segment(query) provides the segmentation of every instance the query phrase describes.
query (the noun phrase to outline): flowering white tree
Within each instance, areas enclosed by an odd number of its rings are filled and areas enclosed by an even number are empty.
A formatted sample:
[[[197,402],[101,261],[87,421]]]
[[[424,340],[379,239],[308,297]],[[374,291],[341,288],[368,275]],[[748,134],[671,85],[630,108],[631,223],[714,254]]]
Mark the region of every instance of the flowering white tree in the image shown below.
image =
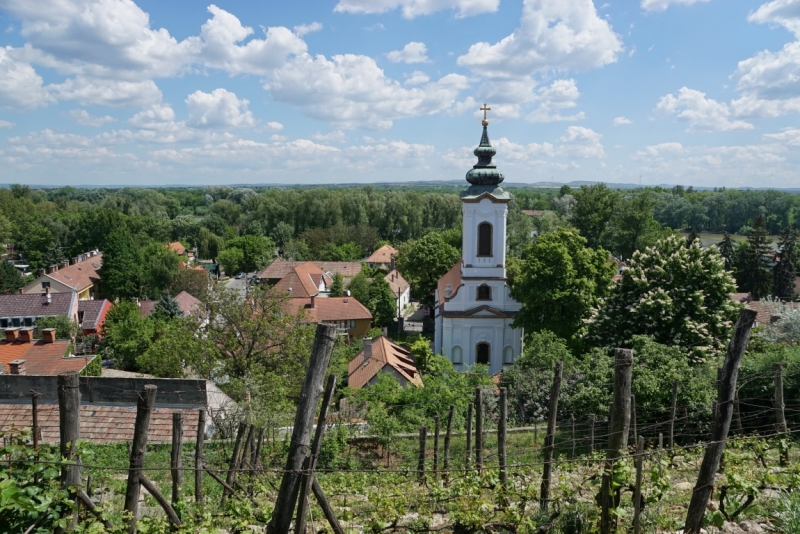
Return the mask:
[[[622,278],[607,298],[596,306],[588,323],[587,341],[595,346],[616,347],[631,347],[634,335],[649,335],[659,344],[682,347],[694,362],[700,362],[724,349],[729,340],[739,306],[729,298],[736,288],[731,274],[725,270],[723,258],[715,247],[702,249],[698,240],[688,246],[685,240],[670,235],[642,251],[635,252],[622,274]]]

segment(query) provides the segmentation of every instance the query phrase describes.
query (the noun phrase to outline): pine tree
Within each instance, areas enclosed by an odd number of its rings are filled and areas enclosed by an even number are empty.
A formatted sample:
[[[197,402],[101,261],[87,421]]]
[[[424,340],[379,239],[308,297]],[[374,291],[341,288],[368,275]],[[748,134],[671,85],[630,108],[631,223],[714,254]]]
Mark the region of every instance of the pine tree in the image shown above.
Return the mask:
[[[4,261],[0,262],[0,294],[5,294],[16,293],[19,288],[23,286],[23,279],[18,269],[12,265]]]
[[[691,246],[695,241],[699,241],[699,235],[696,230],[695,228],[692,228],[690,232],[686,237],[687,246]]]
[[[170,319],[178,317],[183,317],[184,313],[177,301],[167,292],[164,292],[161,296],[153,311],[153,317],[160,319]]]
[[[736,262],[736,250],[735,245],[729,233],[725,232],[723,239],[717,246],[718,249],[725,262],[725,269],[732,272],[735,268]]]
[[[127,229],[120,228],[110,233],[104,240],[102,266],[99,272],[101,280],[101,292],[109,299],[139,298],[142,294],[143,275],[141,250]]]
[[[333,277],[332,283],[330,287],[330,297],[339,297],[344,295],[344,291],[343,276],[339,273],[335,273]]]
[[[385,327],[391,325],[394,319],[396,312],[396,298],[391,289],[390,285],[382,278],[376,278],[370,286],[367,307],[373,315],[373,326],[378,327]]]
[[[748,236],[747,242],[741,245],[737,251],[738,265],[736,278],[740,291],[749,292],[754,300],[760,299],[771,294],[772,286],[772,276],[766,255],[770,253],[770,248],[767,238],[767,232],[765,219],[763,215],[759,215],[756,219],[752,232]]]
[[[792,300],[795,292],[794,290],[798,267],[798,253],[797,249],[798,231],[788,226],[781,235],[781,240],[779,246],[779,251],[776,258],[777,262],[773,270],[773,295],[778,298]]]

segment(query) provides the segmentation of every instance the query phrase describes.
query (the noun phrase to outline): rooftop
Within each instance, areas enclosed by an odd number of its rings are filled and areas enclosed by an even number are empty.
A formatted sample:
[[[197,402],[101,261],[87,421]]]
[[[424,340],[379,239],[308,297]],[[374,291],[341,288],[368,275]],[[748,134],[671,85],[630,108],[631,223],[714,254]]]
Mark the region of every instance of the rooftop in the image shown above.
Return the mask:
[[[48,302],[47,295],[43,293],[16,294],[0,295],[0,317],[34,317],[68,315],[72,312],[73,299],[77,300],[77,295],[72,292],[68,293],[50,293],[50,302]]]
[[[96,330],[102,323],[104,316],[104,311],[106,312],[111,306],[110,301],[103,299],[101,300],[82,300],[78,302],[78,309],[80,315],[82,313],[81,329],[85,330]]]
[[[389,272],[384,278],[389,284],[393,293],[396,297],[403,294],[410,286],[409,281],[408,283],[396,269]]]
[[[308,321],[313,323],[339,321],[346,320],[355,320],[372,319],[372,315],[366,307],[353,297],[329,297],[325,298],[296,298],[288,299],[286,306],[290,312],[296,314],[304,310],[308,317]]]
[[[391,264],[392,258],[397,256],[398,250],[390,245],[386,244],[381,247],[374,252],[370,257],[366,259],[366,263],[378,263]]]
[[[348,386],[357,389],[362,388],[388,365],[411,384],[418,387],[422,387],[423,383],[410,352],[402,347],[391,342],[384,335],[371,340],[370,354],[367,358],[363,350],[350,361],[348,367]]]
[[[173,251],[177,254],[180,255],[184,255],[186,252],[186,248],[179,242],[172,242],[168,244],[168,248]]]
[[[312,263],[328,275],[340,274],[345,278],[352,278],[361,272],[362,266],[360,262],[343,262],[321,261],[313,261]],[[283,260],[282,258],[278,258],[257,274],[259,279],[265,279],[278,280],[284,277],[295,267],[308,262]]]
[[[438,294],[440,309],[448,298],[446,295],[446,289],[449,284],[451,291],[449,298],[451,298],[456,295],[461,285],[461,260],[459,259],[453,267],[444,275],[440,278],[437,284]]]
[[[9,363],[19,359],[24,360],[25,375],[56,375],[62,372],[82,370],[94,357],[67,357],[70,345],[70,341],[58,341],[47,343],[41,340],[31,341],[17,341],[9,342],[3,339],[0,343],[0,361],[3,373],[10,373]]]
[[[44,275],[62,283],[77,291],[82,291],[99,282],[100,278],[98,272],[102,265],[102,253],[99,253],[84,260],[65,267],[61,267],[56,271]]]
[[[332,279],[324,273],[322,269],[317,266],[312,262],[306,262],[299,265],[295,265],[275,286],[275,290],[291,294],[291,298],[308,298],[312,296],[316,296],[319,292],[319,288],[323,281],[326,287],[332,284]]]

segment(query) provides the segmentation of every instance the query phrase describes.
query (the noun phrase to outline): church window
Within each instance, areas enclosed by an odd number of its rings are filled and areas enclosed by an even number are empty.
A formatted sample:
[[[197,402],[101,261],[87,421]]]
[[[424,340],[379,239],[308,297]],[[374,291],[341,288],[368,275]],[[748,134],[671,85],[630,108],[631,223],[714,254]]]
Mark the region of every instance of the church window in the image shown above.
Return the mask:
[[[513,348],[510,346],[506,346],[504,349],[503,357],[503,361],[504,365],[508,365],[513,363]]]
[[[463,360],[462,349],[460,346],[454,346],[452,349],[452,355],[451,362],[454,364],[461,364]]]
[[[490,347],[488,343],[483,342],[477,344],[476,349],[476,364],[489,365],[490,361]]]
[[[487,222],[484,222],[478,225],[478,256],[483,257],[492,257],[492,237],[493,229],[491,224]]]
[[[492,300],[492,294],[491,287],[485,284],[483,284],[477,288],[477,295],[476,300],[484,300],[488,301]]]

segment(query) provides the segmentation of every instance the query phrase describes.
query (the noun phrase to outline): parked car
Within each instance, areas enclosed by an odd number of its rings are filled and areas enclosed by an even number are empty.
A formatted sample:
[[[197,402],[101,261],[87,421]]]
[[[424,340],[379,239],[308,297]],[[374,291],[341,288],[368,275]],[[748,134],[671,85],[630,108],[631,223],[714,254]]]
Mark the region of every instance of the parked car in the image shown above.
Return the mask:
[[[240,272],[234,277],[237,279],[242,279],[246,277],[246,273],[242,272]]]

